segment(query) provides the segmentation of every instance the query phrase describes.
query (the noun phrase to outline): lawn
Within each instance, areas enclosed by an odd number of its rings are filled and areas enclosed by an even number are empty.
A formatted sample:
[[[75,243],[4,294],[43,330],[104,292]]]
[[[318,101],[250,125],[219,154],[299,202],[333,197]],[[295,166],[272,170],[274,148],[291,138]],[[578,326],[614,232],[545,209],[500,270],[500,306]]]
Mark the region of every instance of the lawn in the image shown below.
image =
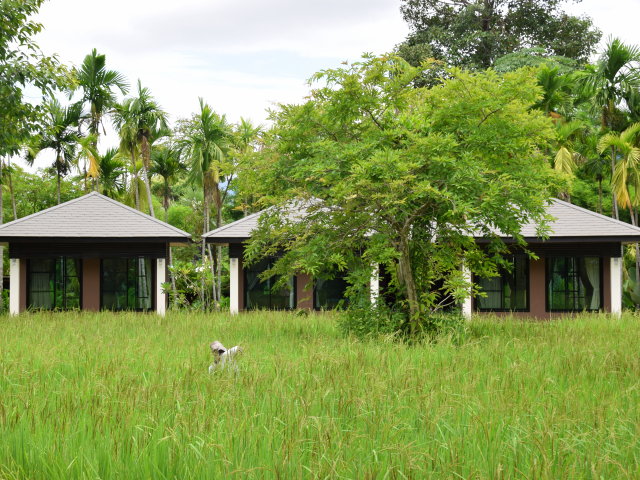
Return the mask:
[[[300,316],[282,313],[253,313],[232,318],[226,315],[170,314],[164,320],[149,314],[40,314],[0,320],[0,479],[152,478],[532,478],[640,478],[640,320],[631,316],[618,320],[595,316],[545,323],[474,321],[462,346],[449,342],[411,347],[387,342],[360,342],[341,337],[331,315]],[[206,373],[211,359],[207,343],[219,339],[228,347],[240,343],[245,349],[238,372]]]

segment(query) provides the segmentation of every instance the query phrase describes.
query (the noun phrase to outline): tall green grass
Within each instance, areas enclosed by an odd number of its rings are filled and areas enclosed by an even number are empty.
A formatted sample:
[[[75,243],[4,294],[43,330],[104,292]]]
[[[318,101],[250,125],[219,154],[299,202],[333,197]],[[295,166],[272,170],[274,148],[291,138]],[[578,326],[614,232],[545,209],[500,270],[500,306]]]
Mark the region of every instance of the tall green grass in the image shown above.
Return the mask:
[[[164,320],[152,315],[102,314],[36,314],[0,320],[0,479],[216,478],[640,478],[640,322],[631,316],[619,320],[594,316],[548,323],[487,320],[472,323],[468,340],[460,347],[446,342],[411,347],[389,342],[359,342],[340,337],[330,314],[305,317],[282,313],[258,313],[235,316],[170,313]],[[229,370],[210,375],[206,372],[211,359],[207,343],[217,339],[229,347],[239,343],[245,348],[238,373]]]

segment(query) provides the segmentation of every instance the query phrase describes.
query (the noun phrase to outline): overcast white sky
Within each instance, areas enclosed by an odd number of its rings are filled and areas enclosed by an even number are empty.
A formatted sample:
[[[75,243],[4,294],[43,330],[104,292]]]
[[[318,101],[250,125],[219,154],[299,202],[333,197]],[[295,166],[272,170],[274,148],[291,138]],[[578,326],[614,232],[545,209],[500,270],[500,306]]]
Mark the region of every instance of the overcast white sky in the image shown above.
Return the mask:
[[[80,64],[84,56],[94,47],[107,55],[107,66],[125,74],[133,86],[139,77],[173,119],[187,116],[197,110],[200,95],[216,110],[235,122],[242,116],[260,123],[266,119],[265,110],[275,103],[299,102],[307,92],[306,79],[319,69],[335,67],[345,60],[354,61],[364,52],[382,53],[390,50],[409,33],[399,11],[401,0],[50,0],[42,6],[38,19],[46,29],[37,37],[40,45],[47,54],[55,53],[67,64]],[[613,34],[628,42],[640,45],[640,0],[585,0],[579,4],[569,6],[570,11],[590,15],[607,36]],[[116,144],[116,138],[107,139],[107,144]]]

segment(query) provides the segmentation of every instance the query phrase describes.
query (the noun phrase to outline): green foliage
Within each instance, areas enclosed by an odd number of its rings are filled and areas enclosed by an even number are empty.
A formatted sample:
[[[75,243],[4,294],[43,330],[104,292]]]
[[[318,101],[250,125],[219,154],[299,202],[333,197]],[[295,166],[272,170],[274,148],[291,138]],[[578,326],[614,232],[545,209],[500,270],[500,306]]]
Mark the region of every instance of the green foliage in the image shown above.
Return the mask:
[[[413,31],[405,43],[409,48],[400,49],[407,60],[418,60],[414,65],[419,65],[425,58],[432,57],[443,61],[449,65],[478,69],[490,68],[497,58],[527,48],[541,49],[546,56],[566,57],[581,62],[586,62],[601,38],[601,34],[589,18],[568,15],[561,9],[566,0],[530,0],[522,1],[500,0],[495,1],[475,0],[454,0],[445,2],[438,0],[403,0],[401,10],[404,18]]]
[[[415,332],[404,311],[395,310],[381,301],[378,305],[373,305],[366,297],[348,308],[344,315],[338,315],[338,326],[344,334],[354,336],[361,339],[375,339],[384,338],[410,342],[435,341],[445,338],[458,344],[465,340],[467,329],[467,322],[459,312],[433,312],[420,318]]]
[[[397,57],[365,58],[362,62],[317,74],[313,79],[322,83],[303,105],[285,105],[273,114],[272,161],[267,161],[261,173],[261,186],[274,206],[263,218],[246,251],[250,260],[281,254],[270,273],[285,276],[297,271],[314,275],[346,270],[360,276],[353,286],[367,284],[373,264],[384,264],[401,299],[399,307],[412,316],[412,327],[418,329],[419,317],[438,307],[435,283],[443,280],[442,291],[458,300],[467,295],[469,284],[462,272],[463,259],[472,272],[490,274],[496,271],[496,256],[507,249],[497,237],[496,229],[521,241],[520,228],[524,221],[539,221],[543,231],[546,220],[545,205],[557,180],[543,152],[553,137],[553,123],[542,113],[530,107],[541,97],[534,73],[530,69],[501,75],[491,71],[474,74],[453,70],[441,86],[430,89],[411,86],[419,71]],[[493,240],[487,250],[477,247],[469,228]],[[303,216],[291,216],[291,207],[306,208]]]
[[[32,38],[42,30],[42,25],[34,21],[30,18],[38,12],[43,0],[3,0],[0,5],[0,155],[16,153],[21,143],[29,138],[41,125],[40,121],[44,113],[42,105],[24,99],[24,90],[28,87],[34,87],[42,93],[43,97],[68,84],[67,72],[58,62],[57,58],[44,56]]]

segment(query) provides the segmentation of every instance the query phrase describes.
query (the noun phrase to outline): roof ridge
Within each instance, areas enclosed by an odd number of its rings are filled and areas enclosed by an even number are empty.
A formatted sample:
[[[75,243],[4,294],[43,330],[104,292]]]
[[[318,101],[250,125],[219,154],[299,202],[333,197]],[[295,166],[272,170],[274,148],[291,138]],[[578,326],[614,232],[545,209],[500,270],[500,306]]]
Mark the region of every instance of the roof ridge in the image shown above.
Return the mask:
[[[191,234],[188,233],[170,224],[152,216],[140,211],[97,192],[92,192],[100,198],[107,200],[117,206],[125,209],[133,213],[137,214],[162,226],[167,227],[176,232],[185,235],[183,236],[191,237]]]
[[[67,206],[71,204],[76,203],[81,200],[85,199],[90,196],[94,196],[99,193],[94,191],[60,204],[58,204],[40,211],[33,213],[24,217],[13,220],[4,224],[0,225],[0,229],[20,223],[27,220],[41,215],[54,210]]]
[[[606,220],[617,225],[623,226],[630,229],[635,231],[640,232],[640,227],[635,226],[626,222],[612,218],[607,216],[573,204],[553,197],[553,201],[554,201],[564,206],[569,207],[575,210],[585,213],[589,214],[597,218]]]
[[[227,229],[237,224],[241,223],[250,219],[266,211],[268,209],[264,209],[259,211],[237,220],[212,230],[204,234],[203,237],[206,238],[215,233],[218,233]]]
[[[192,235],[172,225],[126,205],[98,192],[94,191],[89,193],[68,201],[26,216],[1,225],[0,226],[0,232],[5,229],[56,210],[57,210],[88,199],[92,197],[96,197],[101,200],[105,200],[114,205],[149,220],[182,236],[190,239]]]

